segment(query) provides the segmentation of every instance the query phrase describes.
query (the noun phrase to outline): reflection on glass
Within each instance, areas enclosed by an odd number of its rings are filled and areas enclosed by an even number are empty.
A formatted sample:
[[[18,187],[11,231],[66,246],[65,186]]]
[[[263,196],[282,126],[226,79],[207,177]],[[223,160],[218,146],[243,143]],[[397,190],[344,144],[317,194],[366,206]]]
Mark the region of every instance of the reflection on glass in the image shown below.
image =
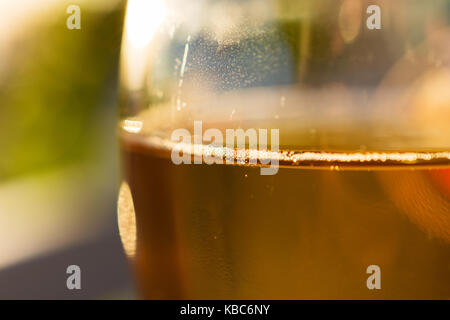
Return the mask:
[[[136,223],[135,212],[132,195],[128,184],[124,182],[121,186],[119,191],[118,204],[118,223],[120,235],[125,253],[131,258],[135,256],[136,250]]]

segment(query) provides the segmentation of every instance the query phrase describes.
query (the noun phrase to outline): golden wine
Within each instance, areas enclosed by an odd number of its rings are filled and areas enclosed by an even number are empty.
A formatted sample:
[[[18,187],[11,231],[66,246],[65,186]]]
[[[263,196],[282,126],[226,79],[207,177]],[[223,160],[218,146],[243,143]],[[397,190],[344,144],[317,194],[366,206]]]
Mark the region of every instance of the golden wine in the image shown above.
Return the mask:
[[[174,165],[163,143],[151,143],[151,138],[123,131],[121,135],[122,157],[124,180],[132,193],[124,195],[134,202],[136,230],[133,258],[140,290],[144,298],[159,299],[428,299],[450,299],[450,169],[449,153],[422,153],[400,152],[371,153],[315,152],[325,157],[303,158],[303,163],[284,161],[276,175],[262,177],[258,166],[242,165]],[[369,290],[367,286],[367,268],[373,264],[381,268],[381,290]],[[421,155],[426,160],[411,162],[411,154]]]

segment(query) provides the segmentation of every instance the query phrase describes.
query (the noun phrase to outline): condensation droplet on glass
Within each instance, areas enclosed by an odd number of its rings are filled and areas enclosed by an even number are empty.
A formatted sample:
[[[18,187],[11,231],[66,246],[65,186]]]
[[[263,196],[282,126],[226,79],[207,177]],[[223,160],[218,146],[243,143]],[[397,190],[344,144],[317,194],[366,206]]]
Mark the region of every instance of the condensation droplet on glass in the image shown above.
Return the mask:
[[[176,27],[177,26],[173,25],[168,29],[168,32],[170,39],[173,39]]]
[[[232,120],[233,117],[236,111],[237,110],[233,109],[230,116],[230,120]]]
[[[281,96],[280,101],[280,105],[282,108],[286,106],[285,105],[286,100],[285,96]]]

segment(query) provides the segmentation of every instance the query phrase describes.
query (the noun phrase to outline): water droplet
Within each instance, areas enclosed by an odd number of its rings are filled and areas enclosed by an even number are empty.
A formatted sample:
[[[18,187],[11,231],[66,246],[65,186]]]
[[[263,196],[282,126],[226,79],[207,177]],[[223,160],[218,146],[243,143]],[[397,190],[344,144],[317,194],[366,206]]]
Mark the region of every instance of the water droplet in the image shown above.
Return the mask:
[[[281,96],[280,101],[280,106],[283,108],[285,105],[286,100],[285,96]]]
[[[237,110],[233,109],[230,116],[230,120],[232,120],[233,117],[236,111]]]

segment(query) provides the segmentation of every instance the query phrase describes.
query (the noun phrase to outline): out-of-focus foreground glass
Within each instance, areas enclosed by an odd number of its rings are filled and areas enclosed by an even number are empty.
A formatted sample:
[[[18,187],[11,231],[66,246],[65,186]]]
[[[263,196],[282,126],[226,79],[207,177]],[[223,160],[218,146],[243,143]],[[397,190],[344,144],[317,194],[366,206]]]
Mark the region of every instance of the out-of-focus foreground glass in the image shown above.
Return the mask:
[[[246,298],[250,299],[335,298],[450,298],[450,288],[450,2],[446,0],[425,1],[415,0],[377,1],[378,8],[370,7],[373,2],[362,0],[255,0],[241,1],[129,0],[127,9],[122,51],[120,136],[123,173],[123,181],[119,202],[119,220],[125,249],[133,260],[141,293],[145,298]],[[250,165],[251,153],[241,154],[244,164],[176,165],[171,161],[172,131],[183,127],[192,133],[194,121],[202,121],[203,129],[279,129],[279,150],[268,155],[281,163],[276,175],[262,176],[258,165]],[[381,268],[381,289],[368,290],[366,269],[373,264]],[[183,149],[190,156],[207,156],[195,140]],[[238,151],[231,150],[238,160]]]
[[[115,140],[111,135],[116,125],[116,85],[124,6],[120,0],[76,0],[81,12],[81,30],[69,30],[66,23],[70,15],[66,10],[75,3],[69,0],[0,0],[0,241],[0,298],[67,298],[57,288],[65,288],[63,282],[46,268],[46,264],[57,267],[49,261],[52,257],[82,242],[101,237],[114,226],[106,221],[114,221],[116,187],[116,177],[110,174],[116,169],[115,152]],[[26,274],[26,267],[38,260],[32,274]],[[19,276],[8,278],[8,275],[16,270]],[[88,296],[93,291],[86,287],[84,293]],[[26,291],[27,286],[36,290]]]

